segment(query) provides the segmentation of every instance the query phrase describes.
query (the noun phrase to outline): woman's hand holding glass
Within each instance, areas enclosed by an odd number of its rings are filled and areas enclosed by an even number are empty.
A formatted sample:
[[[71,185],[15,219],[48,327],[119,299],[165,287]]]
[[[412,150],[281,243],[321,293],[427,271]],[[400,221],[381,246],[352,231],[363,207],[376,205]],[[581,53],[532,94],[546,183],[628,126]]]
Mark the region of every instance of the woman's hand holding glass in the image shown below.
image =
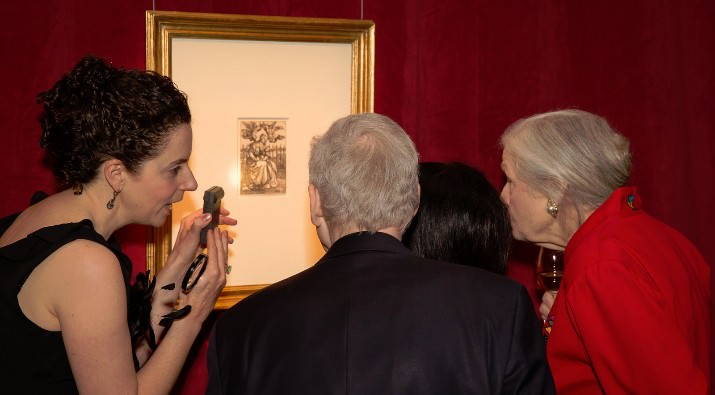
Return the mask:
[[[543,321],[546,321],[550,311],[552,307],[556,297],[557,292],[545,292],[542,296],[541,303],[539,307],[539,312],[541,317]]]

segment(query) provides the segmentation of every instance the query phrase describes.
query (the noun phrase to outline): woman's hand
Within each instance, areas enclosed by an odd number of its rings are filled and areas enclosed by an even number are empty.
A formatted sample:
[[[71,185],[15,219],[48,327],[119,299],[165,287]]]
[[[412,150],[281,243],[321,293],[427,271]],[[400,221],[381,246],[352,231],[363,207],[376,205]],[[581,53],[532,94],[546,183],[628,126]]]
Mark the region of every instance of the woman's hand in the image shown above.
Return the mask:
[[[199,328],[213,308],[216,300],[226,283],[226,267],[228,263],[228,244],[234,242],[226,230],[215,228],[207,231],[207,258],[205,271],[196,281],[195,286],[187,293],[181,292],[181,284],[189,266],[202,248],[199,244],[201,229],[211,222],[211,214],[204,214],[199,210],[182,219],[176,242],[166,264],[156,276],[156,283],[152,299],[151,324],[157,342],[162,339],[168,326],[180,325],[183,329],[169,331],[177,333],[177,338],[183,338],[179,334],[188,331],[195,337],[194,328]],[[153,353],[146,341],[135,350],[142,366]],[[163,318],[169,318],[172,312],[176,313],[187,305],[191,305],[188,315],[182,318],[177,318],[177,323],[162,323]],[[222,208],[219,225],[234,225],[238,222],[229,216],[229,212]]]
[[[552,307],[558,292],[556,291],[545,291],[542,297],[542,302],[539,307],[539,310],[542,320],[546,320]]]
[[[196,285],[189,291],[180,293],[179,302],[179,308],[187,305],[191,305],[191,311],[188,317],[204,322],[209,313],[213,312],[213,307],[221,291],[224,287],[226,283],[226,279],[228,263],[228,250],[229,238],[227,232],[218,228],[207,231],[207,253],[208,259],[206,263],[206,268],[200,278],[196,281]]]
[[[157,307],[165,306],[165,310],[173,309],[174,304],[177,299],[182,279],[192,261],[201,250],[199,243],[201,229],[211,222],[211,214],[203,214],[200,209],[182,218],[175,243],[165,265],[157,275],[154,297],[153,309],[158,313],[164,313],[157,311]],[[229,216],[230,212],[222,207],[219,221],[220,225],[234,225],[238,222]],[[232,243],[233,239],[228,236],[227,232],[223,231],[226,237],[227,243]],[[173,289],[167,289],[161,288],[173,283]]]

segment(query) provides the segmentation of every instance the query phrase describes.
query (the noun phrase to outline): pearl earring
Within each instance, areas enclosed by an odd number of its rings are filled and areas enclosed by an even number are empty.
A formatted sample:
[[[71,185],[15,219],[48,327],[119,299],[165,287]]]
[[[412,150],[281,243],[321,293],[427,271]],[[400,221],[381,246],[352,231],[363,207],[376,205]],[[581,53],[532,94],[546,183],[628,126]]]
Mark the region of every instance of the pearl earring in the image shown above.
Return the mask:
[[[546,207],[546,212],[551,216],[554,218],[557,218],[557,216],[559,208],[558,204],[550,199],[548,199]]]

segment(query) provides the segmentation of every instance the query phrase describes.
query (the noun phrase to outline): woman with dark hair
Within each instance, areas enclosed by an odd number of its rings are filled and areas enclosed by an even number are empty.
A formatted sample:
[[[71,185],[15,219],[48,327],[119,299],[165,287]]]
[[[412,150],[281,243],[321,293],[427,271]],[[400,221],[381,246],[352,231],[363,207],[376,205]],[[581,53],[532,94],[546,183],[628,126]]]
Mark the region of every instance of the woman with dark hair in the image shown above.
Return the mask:
[[[466,164],[455,162],[450,163],[424,162],[420,164],[419,180],[421,189],[419,210],[402,238],[404,242],[416,255],[427,258],[472,266],[500,274],[505,274],[511,242],[511,229],[507,212],[498,192],[480,171]]]
[[[225,230],[209,230],[207,237],[208,262],[204,274],[189,293],[179,292],[181,279],[198,252],[200,230],[211,221],[210,215],[202,215],[200,210],[184,218],[165,267],[155,277],[157,288],[138,280],[147,292],[135,299],[129,285],[131,262],[119,249],[111,234],[127,224],[161,226],[170,214],[172,204],[182,199],[184,191],[196,190],[197,184],[188,165],[192,144],[191,116],[186,98],[170,79],[151,72],[117,69],[99,58],[85,57],[50,90],[37,96],[44,109],[40,118],[42,129],[41,145],[49,156],[61,191],[8,218],[0,231],[0,343],[4,362],[0,374],[3,392],[57,394],[126,394],[169,394],[188,352],[224,285],[229,238]],[[220,223],[236,224],[223,210]]]

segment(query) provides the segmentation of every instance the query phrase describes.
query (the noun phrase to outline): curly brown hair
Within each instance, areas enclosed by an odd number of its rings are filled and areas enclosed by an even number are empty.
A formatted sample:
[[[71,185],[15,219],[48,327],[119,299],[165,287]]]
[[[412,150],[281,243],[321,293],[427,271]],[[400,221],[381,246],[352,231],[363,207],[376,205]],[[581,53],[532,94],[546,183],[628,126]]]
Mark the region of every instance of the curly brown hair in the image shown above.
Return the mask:
[[[120,159],[130,172],[136,173],[144,162],[156,156],[166,144],[168,135],[175,126],[192,121],[186,96],[170,79],[151,71],[123,69],[116,68],[103,59],[86,55],[71,72],[65,75],[49,90],[38,95],[36,100],[44,107],[39,119],[42,129],[40,144],[50,156],[54,174],[59,185],[63,187],[87,184],[94,179],[102,162],[110,158]]]

